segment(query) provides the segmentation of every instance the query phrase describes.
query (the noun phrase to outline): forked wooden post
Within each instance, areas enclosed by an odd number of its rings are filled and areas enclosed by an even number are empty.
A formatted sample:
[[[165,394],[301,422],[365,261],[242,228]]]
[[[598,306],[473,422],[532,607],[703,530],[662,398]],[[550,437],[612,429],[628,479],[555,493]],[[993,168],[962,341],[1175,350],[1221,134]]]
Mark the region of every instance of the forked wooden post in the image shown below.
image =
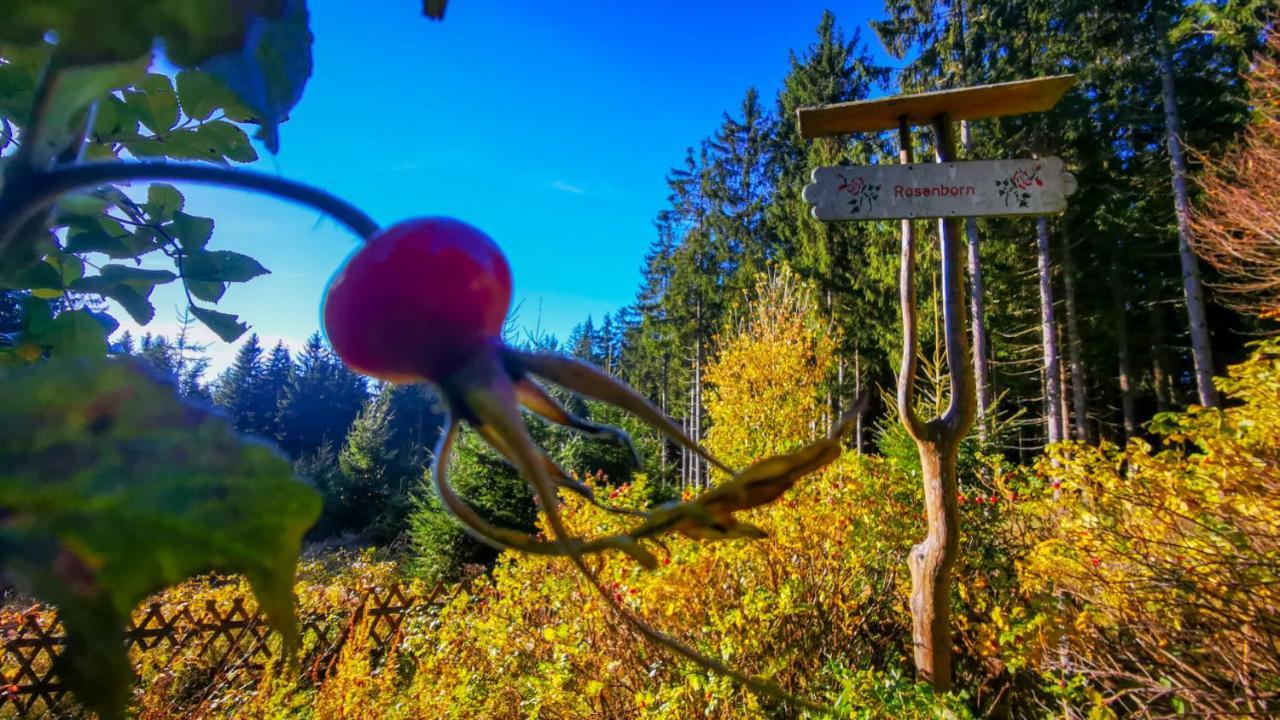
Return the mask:
[[[965,324],[963,263],[959,217],[939,218],[944,339],[950,384],[950,398],[947,410],[941,416],[922,423],[915,410],[915,379],[918,356],[914,283],[914,228],[911,219],[903,219],[900,288],[904,332],[903,353],[898,383],[898,409],[901,421],[916,442],[922,466],[927,522],[926,539],[913,547],[907,562],[911,572],[914,661],[921,677],[940,692],[951,689],[951,641],[950,602],[951,575],[958,552],[959,534],[957,460],[959,444],[973,425],[976,413],[976,386]],[[953,162],[955,145],[949,116],[940,113],[933,122],[937,163]],[[900,162],[912,163],[911,135],[905,116],[899,122]]]
[[[1070,75],[1026,81],[797,110],[801,135],[811,137],[898,128],[900,165],[816,168],[804,194],[819,219],[832,221],[902,218],[900,283],[903,341],[897,396],[899,418],[917,445],[922,467],[927,525],[925,538],[912,548],[908,561],[912,580],[911,606],[915,665],[921,679],[930,682],[936,691],[949,691],[952,683],[950,601],[952,571],[958,554],[959,530],[957,460],[960,443],[973,426],[977,408],[977,391],[965,315],[964,248],[961,243],[961,219],[984,215],[1043,215],[1062,211],[1075,183],[1055,158],[957,163],[951,121],[1048,110],[1075,81]],[[915,218],[938,218],[941,262],[944,340],[949,377],[949,404],[940,416],[922,422],[916,411],[917,332],[915,282]],[[931,124],[935,135],[936,163],[914,164],[910,129],[913,124]]]

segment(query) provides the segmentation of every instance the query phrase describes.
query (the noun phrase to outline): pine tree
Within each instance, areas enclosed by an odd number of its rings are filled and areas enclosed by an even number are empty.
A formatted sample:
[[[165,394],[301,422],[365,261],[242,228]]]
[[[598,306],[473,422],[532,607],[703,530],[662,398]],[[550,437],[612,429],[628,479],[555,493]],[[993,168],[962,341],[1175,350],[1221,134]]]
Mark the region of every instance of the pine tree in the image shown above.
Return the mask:
[[[279,401],[279,442],[286,452],[296,458],[315,451],[325,442],[340,442],[367,399],[367,382],[347,369],[325,346],[318,331],[310,337],[296,361],[293,372]]]
[[[264,430],[268,429],[273,407],[266,400],[263,393],[264,363],[262,346],[255,332],[242,344],[231,367],[224,372],[219,380],[214,397],[215,402],[227,410],[237,431],[250,434],[262,435]]]

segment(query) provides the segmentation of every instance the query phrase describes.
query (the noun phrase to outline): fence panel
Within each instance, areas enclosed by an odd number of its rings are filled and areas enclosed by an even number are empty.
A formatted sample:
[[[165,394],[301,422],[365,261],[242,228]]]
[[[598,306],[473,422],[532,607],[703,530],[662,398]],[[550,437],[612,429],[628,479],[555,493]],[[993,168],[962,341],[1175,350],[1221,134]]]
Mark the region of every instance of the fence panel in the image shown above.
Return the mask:
[[[214,659],[210,666],[220,671],[230,665],[254,671],[263,669],[273,656],[272,641],[274,632],[251,600],[239,595],[226,604],[207,599],[202,606],[149,604],[135,612],[124,635],[137,671],[144,661],[163,664],[196,647],[199,656]],[[54,670],[54,662],[65,646],[65,637],[55,614],[44,612],[38,606],[21,613],[11,613],[0,622],[3,652],[0,656],[0,717],[36,717],[70,709],[71,699]],[[355,608],[336,621],[333,616],[301,610],[302,666],[314,682],[321,682],[347,640],[357,630],[365,631],[381,655],[394,651],[400,629],[408,615],[444,604],[456,589],[439,585],[418,596],[399,584],[362,590]]]

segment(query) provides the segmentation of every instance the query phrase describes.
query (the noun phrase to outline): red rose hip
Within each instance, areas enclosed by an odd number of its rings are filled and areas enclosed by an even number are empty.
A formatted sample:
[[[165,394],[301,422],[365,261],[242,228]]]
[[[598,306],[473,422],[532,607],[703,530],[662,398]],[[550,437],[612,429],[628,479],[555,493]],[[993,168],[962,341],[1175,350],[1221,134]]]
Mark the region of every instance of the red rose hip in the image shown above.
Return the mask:
[[[509,266],[496,244],[477,228],[450,218],[435,217],[408,220],[378,232],[350,257],[328,285],[322,313],[325,332],[337,355],[351,368],[373,377],[394,382],[442,381],[479,349],[498,341],[511,301],[511,276]]]

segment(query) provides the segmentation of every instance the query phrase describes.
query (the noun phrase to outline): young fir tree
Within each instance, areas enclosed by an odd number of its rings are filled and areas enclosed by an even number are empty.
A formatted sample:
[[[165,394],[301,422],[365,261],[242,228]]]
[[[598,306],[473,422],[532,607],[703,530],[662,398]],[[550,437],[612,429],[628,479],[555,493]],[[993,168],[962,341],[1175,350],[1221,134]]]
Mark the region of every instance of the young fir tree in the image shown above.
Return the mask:
[[[315,451],[325,442],[339,443],[368,398],[366,379],[348,371],[324,344],[318,332],[311,336],[298,356],[291,376],[279,400],[279,444],[290,456],[298,458]]]
[[[258,335],[254,333],[242,344],[233,363],[221,376],[214,397],[216,403],[227,410],[237,431],[261,436],[269,427],[273,414],[273,405],[267,402],[263,392],[263,374],[265,368],[262,349]]]

